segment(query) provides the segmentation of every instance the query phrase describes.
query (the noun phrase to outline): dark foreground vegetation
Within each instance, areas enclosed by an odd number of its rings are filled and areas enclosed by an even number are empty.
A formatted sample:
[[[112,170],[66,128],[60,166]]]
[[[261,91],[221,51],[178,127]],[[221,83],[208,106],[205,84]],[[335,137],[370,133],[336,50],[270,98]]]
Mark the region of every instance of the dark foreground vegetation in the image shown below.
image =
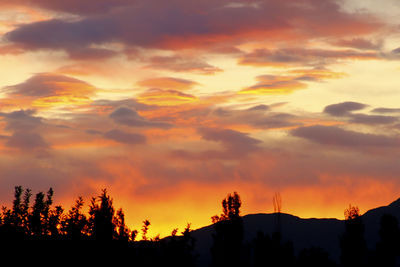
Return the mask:
[[[83,213],[84,202],[80,196],[76,201],[75,205],[67,212],[60,206],[53,206],[53,189],[49,190],[46,194],[42,192],[36,193],[32,202],[32,192],[19,186],[15,190],[12,208],[3,207],[0,217],[0,255],[3,261],[10,260],[11,265],[21,266],[26,264],[55,265],[65,264],[102,266],[107,264],[137,266],[199,266],[195,248],[196,243],[189,225],[180,234],[177,229],[173,229],[169,237],[161,239],[158,237],[150,238],[146,236],[151,223],[146,219],[140,231],[130,229],[126,226],[123,209],[115,210],[112,200],[104,189],[99,196],[91,198],[88,214]],[[289,241],[284,241],[280,232],[280,208],[276,212],[276,227],[271,235],[261,232],[250,242],[245,242],[243,222],[240,212],[241,202],[240,196],[236,192],[227,196],[222,202],[223,213],[212,217],[214,232],[212,236],[213,242],[210,252],[213,266],[310,266],[400,266],[400,231],[396,217],[386,214],[381,217],[379,234],[380,240],[373,251],[368,250],[364,237],[364,225],[357,207],[350,206],[345,212],[344,231],[338,238],[341,250],[340,262],[334,262],[326,250],[318,247],[312,247],[304,249],[298,253],[294,253],[293,244]]]

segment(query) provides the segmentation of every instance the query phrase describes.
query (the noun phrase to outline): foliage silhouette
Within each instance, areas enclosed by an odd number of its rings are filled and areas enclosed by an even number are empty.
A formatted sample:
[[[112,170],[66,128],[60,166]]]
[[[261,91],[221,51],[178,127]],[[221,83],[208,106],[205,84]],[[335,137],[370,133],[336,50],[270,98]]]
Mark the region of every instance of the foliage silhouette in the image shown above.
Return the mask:
[[[215,232],[212,236],[213,238],[213,244],[211,248],[212,260],[213,266],[243,266],[243,223],[240,213],[240,208],[242,203],[240,197],[236,191],[232,194],[228,194],[226,198],[222,202],[223,213],[219,216],[217,215],[212,217],[212,220]]]
[[[317,247],[309,247],[311,248],[304,249],[299,253],[296,266],[301,267],[322,267],[320,266],[328,267],[332,267],[336,266],[336,263],[332,260],[331,260],[329,255],[328,252],[321,248]]]
[[[345,210],[345,231],[340,239],[341,253],[341,262],[343,266],[365,266],[367,262],[367,248],[366,243],[364,238],[364,234],[365,228],[361,217],[359,211],[358,207],[349,205],[349,208]]]
[[[113,206],[113,202],[111,198],[107,194],[106,189],[103,189],[101,195],[96,198],[92,198],[90,207],[89,208],[89,214],[90,216],[88,220],[91,229],[91,233],[96,240],[103,241],[107,241],[112,240],[115,235],[116,227],[114,223],[114,216],[115,210]]]
[[[253,242],[254,246],[254,267],[269,266],[293,266],[295,261],[294,252],[293,246],[291,242],[282,242],[281,232],[273,232],[272,237],[259,231],[256,237]]]
[[[67,215],[62,223],[62,228],[68,240],[82,240],[88,233],[88,220],[86,216],[82,213],[82,209],[84,204],[83,198],[79,196],[74,205],[69,211]]]
[[[77,265],[103,265],[111,262],[115,265],[121,265],[127,262],[134,266],[175,266],[196,267],[199,263],[195,248],[197,243],[193,236],[190,224],[180,233],[177,228],[172,230],[171,236],[165,238],[147,237],[151,221],[143,220],[142,239],[137,241],[138,230],[131,231],[126,224],[124,210],[114,208],[113,201],[104,188],[98,196],[92,198],[87,215],[83,212],[84,202],[82,197],[78,197],[72,207],[65,212],[61,206],[53,206],[54,191],[50,188],[46,193],[38,192],[31,203],[32,191],[16,185],[11,210],[3,205],[0,215],[0,254],[4,259],[16,253],[22,256],[14,261],[19,265],[53,264],[63,259],[63,263]],[[317,247],[311,247],[301,250],[296,256],[292,241],[283,241],[283,234],[272,226],[272,230],[276,230],[270,235],[259,231],[254,239],[244,242],[244,223],[240,213],[242,202],[238,193],[234,192],[222,200],[222,213],[212,217],[213,226],[212,243],[210,251],[213,266],[255,266],[294,266],[299,267],[328,266],[338,266],[324,249]],[[381,217],[379,235],[380,239],[374,251],[368,251],[364,237],[364,225],[357,207],[350,206],[345,211],[344,233],[340,237],[341,259],[340,266],[399,266],[400,252],[400,230],[396,217],[386,214]]]
[[[381,217],[379,234],[380,236],[380,240],[377,245],[375,257],[374,261],[376,266],[386,266],[388,267],[393,266],[397,266],[396,263],[398,264],[397,260],[399,259],[400,253],[400,231],[398,223],[397,218],[389,214],[385,214]]]

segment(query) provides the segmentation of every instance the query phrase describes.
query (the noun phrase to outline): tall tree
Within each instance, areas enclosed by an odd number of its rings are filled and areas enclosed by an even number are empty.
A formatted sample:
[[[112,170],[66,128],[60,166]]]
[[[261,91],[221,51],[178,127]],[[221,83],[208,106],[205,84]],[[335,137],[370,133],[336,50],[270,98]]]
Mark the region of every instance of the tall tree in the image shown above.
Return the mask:
[[[343,266],[366,266],[367,249],[366,242],[364,238],[364,234],[365,228],[361,217],[359,211],[358,207],[349,205],[349,208],[345,210],[345,231],[340,239],[341,253],[341,261]]]
[[[91,206],[89,208],[89,221],[91,228],[91,233],[94,239],[101,241],[109,241],[114,239],[116,226],[114,223],[114,216],[115,210],[113,206],[113,201],[107,193],[106,189],[103,189],[101,195],[96,198],[92,198],[91,202]]]
[[[52,197],[53,199],[53,191],[51,187],[46,195],[42,192],[36,193],[34,203],[31,213],[29,215],[29,221],[30,231],[32,235],[38,237],[42,237],[49,234],[49,224],[50,208],[53,202]]]
[[[215,232],[213,235],[213,243],[211,250],[213,266],[242,266],[243,264],[242,250],[243,236],[243,223],[240,214],[240,208],[242,203],[238,193],[234,192],[233,194],[228,194],[227,197],[222,200],[222,207],[223,213],[219,216],[217,215],[212,217],[212,220]]]
[[[127,226],[126,227],[125,219],[125,215],[122,209],[118,209],[117,213],[114,220],[115,221],[114,224],[116,225],[117,231],[117,240],[128,242],[129,241],[131,236],[131,232]]]
[[[75,240],[80,240],[85,236],[87,232],[88,222],[87,217],[82,213],[82,209],[84,204],[83,198],[81,196],[76,199],[75,204],[68,212],[63,222],[63,230],[65,233],[68,239]]]
[[[380,228],[379,232],[380,240],[377,245],[377,257],[376,266],[388,266],[386,267],[396,266],[396,261],[400,254],[400,231],[397,218],[393,216],[388,214],[384,214],[381,218],[380,224]]]

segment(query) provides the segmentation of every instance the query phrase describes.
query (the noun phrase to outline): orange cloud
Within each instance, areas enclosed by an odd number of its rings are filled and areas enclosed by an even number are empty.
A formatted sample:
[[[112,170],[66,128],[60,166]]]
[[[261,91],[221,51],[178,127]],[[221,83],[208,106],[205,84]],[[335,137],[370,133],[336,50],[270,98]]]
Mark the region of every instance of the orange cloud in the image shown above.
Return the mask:
[[[71,106],[87,105],[91,101],[89,97],[96,91],[95,87],[83,81],[73,78],[67,76],[49,73],[42,73],[34,76],[22,83],[10,86],[4,88],[7,94],[14,99],[16,99],[14,106],[20,106],[29,103],[30,106],[41,109],[56,108]]]
[[[303,89],[308,86],[304,83],[291,76],[282,76],[265,75],[257,77],[258,83],[250,87],[244,89],[237,93],[242,94],[285,94],[290,93],[296,90]]]
[[[173,90],[187,90],[199,84],[196,82],[184,79],[169,77],[159,77],[161,78],[156,78],[148,79],[140,81],[137,83],[139,86],[153,88],[159,88]]]
[[[173,106],[193,102],[197,100],[195,96],[187,94],[174,90],[166,90],[153,88],[146,91],[138,96],[139,101],[145,104],[157,105],[162,106]]]

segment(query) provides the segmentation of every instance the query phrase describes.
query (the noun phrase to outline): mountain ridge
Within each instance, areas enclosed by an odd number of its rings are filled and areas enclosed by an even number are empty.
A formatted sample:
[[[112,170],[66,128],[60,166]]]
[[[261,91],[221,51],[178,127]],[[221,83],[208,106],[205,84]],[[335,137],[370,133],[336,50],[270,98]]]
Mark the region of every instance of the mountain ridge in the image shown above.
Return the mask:
[[[292,214],[280,213],[280,227],[283,241],[291,241],[297,255],[302,249],[309,248],[313,246],[322,248],[328,252],[333,260],[338,262],[340,257],[340,248],[339,239],[345,230],[344,221],[336,218],[302,218]],[[382,206],[368,210],[361,217],[365,226],[365,239],[369,249],[374,249],[379,238],[380,217],[384,214],[390,214],[394,216],[400,221],[400,197],[386,206]],[[252,242],[259,230],[270,235],[276,230],[277,213],[257,213],[255,214],[248,214],[243,216],[244,234],[244,243]],[[212,234],[214,231],[212,224],[192,231],[193,236],[196,240],[196,252],[199,256],[199,260],[200,266],[208,266],[211,261],[209,253],[213,241]]]

